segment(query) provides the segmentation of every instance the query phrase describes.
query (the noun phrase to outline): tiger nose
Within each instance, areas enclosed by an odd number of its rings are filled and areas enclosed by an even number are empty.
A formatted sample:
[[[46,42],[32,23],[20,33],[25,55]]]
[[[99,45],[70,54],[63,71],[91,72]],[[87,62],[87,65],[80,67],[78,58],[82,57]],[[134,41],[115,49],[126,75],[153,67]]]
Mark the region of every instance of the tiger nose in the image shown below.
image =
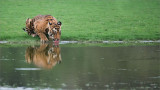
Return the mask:
[[[59,41],[58,37],[57,40],[58,41]]]

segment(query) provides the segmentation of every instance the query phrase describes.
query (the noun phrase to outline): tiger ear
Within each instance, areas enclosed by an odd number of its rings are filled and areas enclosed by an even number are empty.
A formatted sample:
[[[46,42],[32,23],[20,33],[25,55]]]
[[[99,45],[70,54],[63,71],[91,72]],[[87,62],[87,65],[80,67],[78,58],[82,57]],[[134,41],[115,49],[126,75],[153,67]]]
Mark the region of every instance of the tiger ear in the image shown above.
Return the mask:
[[[59,21],[56,23],[61,26],[63,24]]]

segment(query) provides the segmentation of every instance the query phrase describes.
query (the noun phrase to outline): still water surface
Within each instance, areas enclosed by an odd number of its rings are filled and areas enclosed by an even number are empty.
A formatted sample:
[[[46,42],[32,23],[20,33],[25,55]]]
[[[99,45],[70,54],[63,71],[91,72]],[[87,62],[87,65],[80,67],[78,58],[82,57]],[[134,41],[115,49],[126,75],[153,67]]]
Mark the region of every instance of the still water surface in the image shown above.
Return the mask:
[[[111,47],[89,46],[82,47],[75,44],[73,48],[68,45],[61,45],[57,46],[51,45],[42,45],[14,47],[0,47],[0,89],[42,89],[90,89],[94,90],[105,89],[113,89],[111,90],[120,89],[127,89],[125,90],[132,89],[160,89],[160,45],[152,46],[131,46]]]

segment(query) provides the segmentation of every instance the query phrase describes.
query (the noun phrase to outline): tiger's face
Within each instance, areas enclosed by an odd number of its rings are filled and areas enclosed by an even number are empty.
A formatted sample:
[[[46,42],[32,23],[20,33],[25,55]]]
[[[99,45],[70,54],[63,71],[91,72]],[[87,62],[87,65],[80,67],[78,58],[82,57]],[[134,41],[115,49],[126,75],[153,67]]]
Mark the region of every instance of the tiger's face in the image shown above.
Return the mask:
[[[57,20],[53,18],[48,18],[47,20],[49,27],[48,35],[51,36],[52,36],[53,33],[51,32],[53,32],[55,28],[54,27],[56,26],[57,22]]]
[[[61,27],[62,23],[59,21],[56,23],[54,23],[50,24],[50,29],[48,33],[48,34],[53,40],[58,41],[60,40],[61,34]]]

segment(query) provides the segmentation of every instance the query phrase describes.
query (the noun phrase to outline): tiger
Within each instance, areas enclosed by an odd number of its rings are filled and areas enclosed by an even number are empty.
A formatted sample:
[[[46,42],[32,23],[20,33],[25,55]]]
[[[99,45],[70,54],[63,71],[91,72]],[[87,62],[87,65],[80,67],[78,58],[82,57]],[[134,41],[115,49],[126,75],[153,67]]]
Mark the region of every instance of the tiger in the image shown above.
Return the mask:
[[[28,18],[26,21],[26,30],[28,33],[28,35],[32,35],[30,36],[34,37],[38,35],[41,39],[41,42],[45,42],[48,41],[47,35],[48,36],[53,40],[60,40],[61,32],[61,22],[56,20],[57,19],[50,15],[39,15],[37,16],[36,16],[32,19]]]

